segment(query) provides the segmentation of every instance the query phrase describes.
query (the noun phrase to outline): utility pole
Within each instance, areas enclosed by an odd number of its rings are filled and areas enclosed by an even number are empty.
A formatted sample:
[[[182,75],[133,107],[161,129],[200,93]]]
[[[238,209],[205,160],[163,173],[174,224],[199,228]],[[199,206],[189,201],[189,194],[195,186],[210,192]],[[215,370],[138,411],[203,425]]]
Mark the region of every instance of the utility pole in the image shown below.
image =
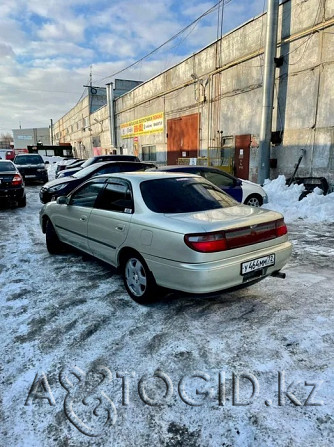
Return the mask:
[[[50,119],[50,138],[51,144],[53,147],[53,121],[54,120]]]
[[[270,177],[270,145],[272,126],[273,103],[275,79],[275,68],[276,68],[274,59],[276,55],[278,18],[279,0],[268,0],[267,23],[265,53],[263,88],[263,100],[261,124],[260,135],[259,161],[258,170],[258,183],[263,185],[265,179]]]
[[[113,86],[113,82],[111,82],[105,85],[107,85],[107,96],[108,112],[109,118],[110,138],[111,150],[117,149],[116,148],[116,141],[115,122],[115,118],[114,101]]]

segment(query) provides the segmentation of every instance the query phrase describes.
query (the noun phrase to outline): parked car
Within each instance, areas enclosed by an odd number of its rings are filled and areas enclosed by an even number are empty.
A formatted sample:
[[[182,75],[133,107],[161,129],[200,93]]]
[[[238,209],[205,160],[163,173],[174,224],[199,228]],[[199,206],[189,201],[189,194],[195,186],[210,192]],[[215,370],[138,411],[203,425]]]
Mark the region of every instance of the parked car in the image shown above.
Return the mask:
[[[262,186],[247,180],[242,180],[217,168],[202,166],[176,165],[171,166],[166,166],[158,168],[160,171],[175,172],[182,172],[200,175],[210,181],[235,199],[239,202],[248,205],[258,207],[268,202],[268,197]]]
[[[0,160],[0,202],[9,204],[16,203],[20,207],[26,207],[26,197],[24,183],[23,179],[20,173],[12,161],[8,160]]]
[[[15,157],[15,153],[14,149],[6,148],[8,149],[0,149],[0,159],[4,160],[8,160],[13,161],[13,160]]]
[[[40,181],[44,183],[48,182],[48,172],[45,165],[44,161],[41,155],[37,154],[28,154],[19,154],[15,156],[14,163],[17,167],[24,180],[31,180]]]
[[[42,203],[46,203],[59,196],[66,195],[79,185],[88,179],[94,176],[109,173],[110,173],[151,169],[156,165],[150,163],[119,161],[112,161],[106,162],[95,163],[75,173],[71,176],[56,179],[49,182],[42,187],[40,191],[40,200]]]
[[[110,161],[123,161],[136,162],[140,162],[139,158],[135,156],[129,155],[102,155],[100,156],[95,156],[88,159],[78,166],[78,164],[75,168],[73,167],[69,168],[71,167],[66,168],[57,175],[57,178],[73,175],[74,173],[91,165],[95,163]]]
[[[68,168],[74,168],[80,166],[85,162],[85,160],[76,158],[64,158],[64,159],[57,163],[55,174],[56,178],[59,172]]]
[[[288,240],[287,229],[282,215],[277,212],[241,205],[221,190],[200,176],[178,173],[152,172],[147,171],[99,176],[87,181],[66,197],[59,197],[56,202],[49,203],[40,210],[40,224],[45,235],[47,248],[50,253],[58,253],[66,243],[121,269],[123,275],[125,287],[131,297],[139,303],[146,303],[156,296],[158,286],[197,294],[219,291],[236,286],[249,285],[270,275],[279,276],[291,253],[291,244]]]

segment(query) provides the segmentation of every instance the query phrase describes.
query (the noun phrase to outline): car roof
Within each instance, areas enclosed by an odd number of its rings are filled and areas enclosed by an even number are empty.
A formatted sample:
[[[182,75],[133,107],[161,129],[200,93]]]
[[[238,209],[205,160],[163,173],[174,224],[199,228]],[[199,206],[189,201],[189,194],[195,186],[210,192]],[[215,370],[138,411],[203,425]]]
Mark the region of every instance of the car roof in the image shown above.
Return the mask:
[[[201,176],[195,174],[185,173],[170,173],[156,170],[154,171],[143,171],[125,172],[109,174],[104,174],[93,178],[95,179],[100,177],[109,178],[120,178],[132,181],[136,183],[139,183],[146,180],[151,180],[171,178],[187,178],[185,177],[194,178],[201,178]]]
[[[234,179],[236,177],[229,173],[220,169],[216,166],[212,166],[192,165],[169,165],[167,166],[160,166],[159,165],[158,170],[165,171],[169,171],[178,170],[182,172],[183,169],[192,170],[200,169],[204,170],[208,170],[216,171],[222,173],[222,174]]]
[[[27,156],[37,156],[35,155],[42,156],[38,153],[19,153],[21,154],[16,154],[16,157]]]
[[[134,165],[136,166],[141,165],[150,166],[154,167],[155,165],[153,163],[147,162],[137,162],[129,160],[130,161],[124,160],[110,160],[108,161],[98,162],[88,166],[83,169],[87,169],[89,168],[93,169],[93,167],[97,169],[100,167],[110,165]],[[70,171],[70,170],[71,169],[67,170]],[[75,169],[77,168],[72,168]]]
[[[138,158],[134,155],[122,154],[107,154],[103,155],[99,155],[93,156],[86,160],[86,161],[92,159],[104,158],[109,159],[121,157],[127,158],[130,159],[128,160]]]

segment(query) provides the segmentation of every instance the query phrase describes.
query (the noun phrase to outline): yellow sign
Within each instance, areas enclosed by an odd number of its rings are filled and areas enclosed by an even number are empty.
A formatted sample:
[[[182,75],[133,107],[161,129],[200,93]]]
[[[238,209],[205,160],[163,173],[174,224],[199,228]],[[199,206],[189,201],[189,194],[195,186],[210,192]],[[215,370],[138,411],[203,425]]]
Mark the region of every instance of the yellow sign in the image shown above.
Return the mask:
[[[121,134],[121,138],[131,138],[140,135],[156,133],[162,133],[164,130],[164,113],[160,112],[155,114],[143,117],[120,125]]]

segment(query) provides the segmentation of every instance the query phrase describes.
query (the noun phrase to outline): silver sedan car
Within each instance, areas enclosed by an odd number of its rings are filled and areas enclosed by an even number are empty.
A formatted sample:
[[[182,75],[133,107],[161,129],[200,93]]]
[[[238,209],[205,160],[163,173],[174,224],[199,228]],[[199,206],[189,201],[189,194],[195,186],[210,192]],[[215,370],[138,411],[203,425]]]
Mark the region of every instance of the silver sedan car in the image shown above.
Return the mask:
[[[121,269],[126,289],[131,297],[139,303],[146,303],[156,297],[158,286],[197,294],[213,292],[237,286],[248,285],[269,275],[278,275],[291,254],[291,244],[288,240],[287,229],[282,215],[277,212],[241,205],[206,179],[193,174],[156,172],[134,172],[104,175],[92,178],[68,195],[47,204],[41,209],[40,216],[41,227],[46,236],[47,249],[51,253],[62,251],[67,244]]]

